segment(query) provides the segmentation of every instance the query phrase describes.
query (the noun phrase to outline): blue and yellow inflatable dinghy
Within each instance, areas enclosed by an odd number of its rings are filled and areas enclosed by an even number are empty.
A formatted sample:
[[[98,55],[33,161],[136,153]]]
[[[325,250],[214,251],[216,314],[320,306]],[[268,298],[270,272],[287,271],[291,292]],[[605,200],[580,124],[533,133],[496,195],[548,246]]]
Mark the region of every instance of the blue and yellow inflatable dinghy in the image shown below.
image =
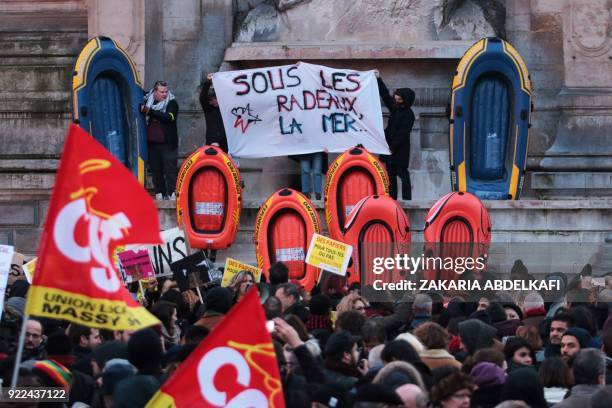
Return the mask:
[[[519,199],[523,183],[527,155],[531,108],[531,81],[524,61],[515,49],[507,42],[498,38],[486,38],[479,41],[469,48],[460,61],[452,83],[450,126],[450,147],[451,181],[453,191],[467,191],[482,199]]]
[[[116,157],[130,169],[140,182],[144,183],[144,169],[147,153],[145,119],[138,109],[144,94],[133,60],[115,41],[107,37],[95,37],[89,41],[78,56],[73,74],[72,96],[73,100],[73,121],[91,134]]]

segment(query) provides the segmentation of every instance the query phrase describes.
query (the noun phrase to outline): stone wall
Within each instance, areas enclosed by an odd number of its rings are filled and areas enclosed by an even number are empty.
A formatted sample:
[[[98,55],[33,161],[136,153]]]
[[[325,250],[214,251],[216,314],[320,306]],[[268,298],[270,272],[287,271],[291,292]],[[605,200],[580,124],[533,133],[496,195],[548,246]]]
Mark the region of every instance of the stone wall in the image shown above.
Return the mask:
[[[412,136],[411,174],[413,179],[413,198],[435,198],[449,191],[448,130],[446,111],[450,94],[450,83],[459,58],[475,40],[498,33],[513,43],[525,59],[533,81],[535,109],[529,147],[530,160],[528,170],[542,170],[541,163],[556,138],[560,112],[557,94],[562,90],[564,74],[563,45],[563,17],[565,10],[563,1],[519,0],[510,2],[390,0],[384,1],[335,1],[314,0],[292,2],[291,7],[282,8],[277,1],[238,1],[238,9],[246,15],[236,27],[235,41],[225,55],[230,68],[243,68],[278,64],[297,59],[304,59],[336,66],[348,66],[358,69],[378,69],[390,88],[409,86],[414,87],[417,95],[414,111],[418,116]],[[528,176],[523,197],[538,196],[539,192],[530,188],[531,184]]]
[[[85,0],[59,1],[0,1],[0,185],[29,186],[35,173],[55,171],[67,126],[71,117],[70,93],[73,67],[77,56],[87,39],[87,9]]]
[[[156,79],[167,79],[180,104],[180,154],[182,158],[204,142],[205,125],[197,98],[202,77],[210,71],[277,65],[302,60],[334,66],[379,70],[390,88],[409,85],[415,89],[417,119],[412,136],[411,168],[414,198],[432,199],[449,191],[448,126],[446,115],[450,84],[457,62],[469,45],[483,36],[502,35],[514,44],[526,61],[534,86],[534,105],[524,197],[566,197],[610,195],[605,183],[612,175],[612,77],[612,41],[609,34],[610,6],[606,0],[517,0],[512,2],[472,0],[243,0],[139,0],[129,3],[117,0],[25,1],[13,0],[0,3],[2,74],[0,111],[1,173],[18,168],[53,172],[69,114],[69,70],[87,35],[113,35],[134,57],[147,89]],[[263,198],[283,184],[298,187],[297,164],[284,159],[245,160],[240,164],[248,184],[262,187],[244,192],[251,198]]]

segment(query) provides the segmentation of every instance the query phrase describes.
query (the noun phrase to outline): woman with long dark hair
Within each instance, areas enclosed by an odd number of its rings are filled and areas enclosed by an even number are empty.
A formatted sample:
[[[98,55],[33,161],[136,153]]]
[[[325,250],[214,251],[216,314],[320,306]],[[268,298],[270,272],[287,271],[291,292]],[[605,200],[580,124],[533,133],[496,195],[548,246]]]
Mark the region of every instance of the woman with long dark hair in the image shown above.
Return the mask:
[[[179,344],[180,340],[180,329],[176,323],[177,321],[177,310],[175,304],[164,300],[160,300],[151,308],[151,313],[159,319],[162,324],[161,327],[162,335],[164,342],[165,350],[167,350],[173,346]]]

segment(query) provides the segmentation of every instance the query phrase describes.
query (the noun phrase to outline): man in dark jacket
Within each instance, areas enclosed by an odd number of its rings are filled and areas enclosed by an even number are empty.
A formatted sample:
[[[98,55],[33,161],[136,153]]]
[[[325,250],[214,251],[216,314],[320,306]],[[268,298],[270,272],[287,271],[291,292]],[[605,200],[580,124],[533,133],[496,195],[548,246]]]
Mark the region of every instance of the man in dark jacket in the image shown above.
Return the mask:
[[[368,370],[367,361],[363,360],[359,361],[358,341],[358,337],[352,336],[348,331],[337,331],[328,340],[325,347],[325,375],[328,383],[332,383],[347,391],[351,389],[355,384]]]
[[[175,190],[177,174],[177,154],[178,142],[176,121],[178,116],[179,106],[173,94],[168,91],[168,84],[164,81],[156,81],[153,89],[146,94],[140,109],[146,115],[147,123],[148,159],[152,174],[154,187],[157,199],[176,199]]]
[[[220,148],[226,153],[228,152],[228,145],[222,118],[217,98],[214,90],[211,89],[213,73],[209,73],[202,86],[199,98],[200,103],[205,116],[206,126],[206,144],[216,146]]]
[[[296,284],[290,283],[285,283],[279,286],[278,286],[275,292],[275,296],[281,301],[282,307],[282,316],[295,315],[301,319],[304,324],[307,324],[310,316],[309,310],[304,306],[300,300],[300,291]]]
[[[397,177],[399,176],[402,182],[402,200],[411,200],[411,187],[410,176],[408,171],[410,155],[410,133],[414,124],[415,116],[413,112],[410,108],[414,102],[415,98],[415,92],[408,88],[400,88],[391,96],[388,89],[377,73],[378,80],[379,92],[382,99],[390,114],[385,132],[385,137],[391,151],[391,155],[381,155],[380,158],[385,163],[389,177],[390,185],[390,194],[392,198],[397,199]]]
[[[88,375],[93,376],[92,366],[91,362],[93,358],[92,353],[93,349],[100,345],[103,342],[98,329],[82,326],[75,324],[71,324],[67,333],[72,343],[72,347],[73,353],[76,358],[76,362],[73,366],[78,370]]]

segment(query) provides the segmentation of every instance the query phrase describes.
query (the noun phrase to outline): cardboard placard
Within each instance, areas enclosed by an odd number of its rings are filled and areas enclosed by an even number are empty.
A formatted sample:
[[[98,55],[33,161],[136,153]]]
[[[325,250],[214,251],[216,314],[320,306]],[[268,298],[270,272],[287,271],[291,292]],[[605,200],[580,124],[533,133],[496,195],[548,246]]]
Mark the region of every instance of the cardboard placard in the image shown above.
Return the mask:
[[[262,270],[256,267],[236,260],[228,257],[226,261],[223,277],[221,284],[222,287],[227,287],[231,281],[233,277],[241,271],[244,270],[250,271],[254,275],[255,282],[259,282],[261,278]]]
[[[35,270],[36,269],[37,257],[31,260],[23,265],[22,269],[27,281],[31,284],[32,282]]]
[[[16,252],[12,252],[12,256],[10,268],[8,277],[8,281],[7,286],[11,286],[14,281],[21,279],[26,279],[22,267],[25,260],[25,256],[20,253]]]
[[[129,283],[145,279],[155,278],[155,272],[150,258],[149,253],[146,249],[141,249],[137,250],[129,250],[121,252],[118,255],[120,262],[126,277],[126,283]]]
[[[207,259],[203,252],[198,252],[171,264],[172,272],[173,270],[173,278],[177,283],[181,292],[188,290],[191,288],[197,288],[203,284],[210,281],[210,278],[208,274],[208,268]]]
[[[305,262],[310,265],[317,267],[338,275],[345,276],[346,272],[351,256],[353,250],[352,246],[315,233],[311,240]]]

